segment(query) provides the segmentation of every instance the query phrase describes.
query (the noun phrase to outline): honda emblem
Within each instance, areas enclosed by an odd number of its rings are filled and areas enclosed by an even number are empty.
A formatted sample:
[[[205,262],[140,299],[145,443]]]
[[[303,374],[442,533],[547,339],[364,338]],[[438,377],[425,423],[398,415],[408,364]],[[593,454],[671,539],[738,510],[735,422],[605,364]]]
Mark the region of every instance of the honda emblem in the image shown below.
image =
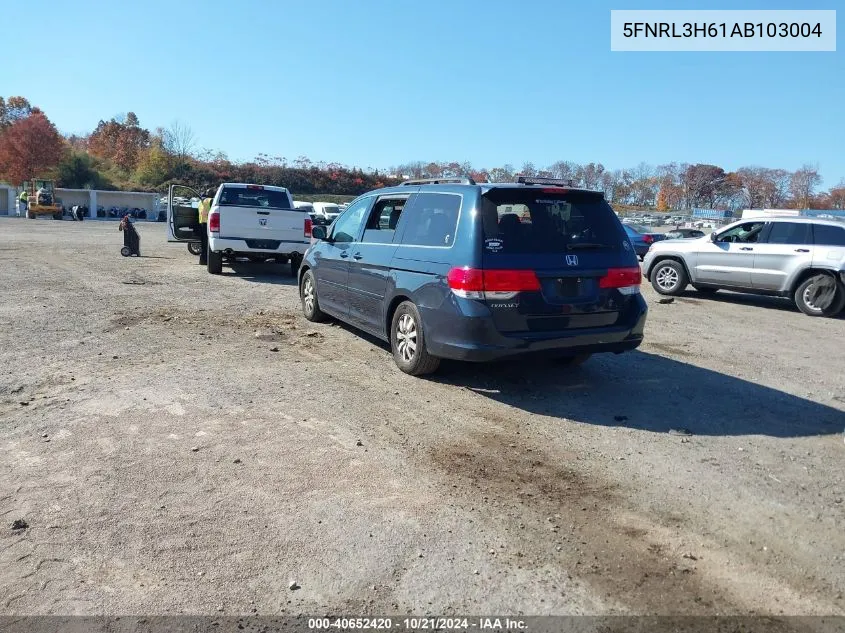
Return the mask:
[[[577,266],[578,264],[578,257],[575,255],[566,255],[566,264],[570,266]]]

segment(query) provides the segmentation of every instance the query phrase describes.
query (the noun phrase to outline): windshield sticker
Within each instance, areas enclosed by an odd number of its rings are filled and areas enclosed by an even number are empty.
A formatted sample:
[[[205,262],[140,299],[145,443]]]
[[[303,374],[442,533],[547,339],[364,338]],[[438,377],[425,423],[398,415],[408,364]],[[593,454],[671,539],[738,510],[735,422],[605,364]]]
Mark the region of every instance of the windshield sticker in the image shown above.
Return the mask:
[[[491,238],[486,240],[485,241],[485,248],[492,252],[498,252],[502,250],[503,246],[503,240],[496,238]]]

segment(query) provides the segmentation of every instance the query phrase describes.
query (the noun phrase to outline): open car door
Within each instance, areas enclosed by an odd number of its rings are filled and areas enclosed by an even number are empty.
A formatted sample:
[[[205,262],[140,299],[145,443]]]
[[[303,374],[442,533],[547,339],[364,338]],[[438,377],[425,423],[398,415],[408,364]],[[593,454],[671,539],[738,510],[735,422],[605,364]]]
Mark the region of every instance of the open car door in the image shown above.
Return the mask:
[[[181,185],[170,185],[167,205],[168,241],[173,242],[192,242],[199,241],[196,231],[199,227],[198,216],[198,208],[201,198],[199,192],[189,187]]]

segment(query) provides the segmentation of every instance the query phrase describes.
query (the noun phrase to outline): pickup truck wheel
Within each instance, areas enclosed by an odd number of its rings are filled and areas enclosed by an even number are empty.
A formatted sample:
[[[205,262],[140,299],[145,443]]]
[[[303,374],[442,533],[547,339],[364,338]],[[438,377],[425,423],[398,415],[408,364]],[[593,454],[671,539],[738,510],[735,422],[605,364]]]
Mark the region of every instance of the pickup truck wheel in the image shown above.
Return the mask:
[[[300,285],[300,296],[304,315],[306,319],[312,322],[321,322],[326,319],[326,315],[320,308],[317,294],[315,277],[311,270],[307,270],[303,276]]]
[[[390,340],[394,358],[399,369],[408,374],[415,376],[419,376],[432,373],[437,369],[440,363],[440,359],[433,356],[427,350],[421,318],[415,305],[409,301],[405,301],[398,306],[392,318]]]
[[[686,272],[682,264],[673,260],[663,260],[654,266],[651,272],[651,282],[653,287],[659,294],[666,295],[678,295],[682,293],[686,287],[688,283]]]
[[[290,272],[292,277],[296,278],[302,261],[302,257],[297,254],[293,254],[290,259]]]
[[[197,242],[189,242],[187,245],[188,252],[195,256],[199,256],[201,253],[201,243]]]
[[[222,253],[214,252],[209,250],[207,254],[207,269],[210,274],[218,275],[222,273],[223,257]]]
[[[831,275],[819,274],[808,278],[795,290],[794,299],[797,307],[805,314],[809,316],[835,316],[845,308],[845,289]]]

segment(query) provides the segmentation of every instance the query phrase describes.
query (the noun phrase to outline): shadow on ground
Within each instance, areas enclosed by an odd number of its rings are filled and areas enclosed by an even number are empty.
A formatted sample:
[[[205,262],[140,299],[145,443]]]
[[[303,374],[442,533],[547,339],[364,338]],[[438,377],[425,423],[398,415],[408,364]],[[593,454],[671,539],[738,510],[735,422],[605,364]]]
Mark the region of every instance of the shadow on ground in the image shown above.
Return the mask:
[[[604,355],[594,357],[580,368],[569,369],[550,361],[515,361],[476,365],[446,362],[432,379],[438,382],[466,387],[493,400],[533,413],[604,426],[621,426],[659,433],[686,432],[697,435],[797,437],[841,433],[845,427],[845,413],[841,410],[718,372],[646,352],[634,351],[620,356]]]
[[[228,268],[234,274],[240,278],[250,282],[290,286],[296,286],[298,280],[290,274],[290,264],[283,264],[264,262],[257,262],[238,261],[230,264]],[[227,268],[224,264],[224,275],[226,272]]]

